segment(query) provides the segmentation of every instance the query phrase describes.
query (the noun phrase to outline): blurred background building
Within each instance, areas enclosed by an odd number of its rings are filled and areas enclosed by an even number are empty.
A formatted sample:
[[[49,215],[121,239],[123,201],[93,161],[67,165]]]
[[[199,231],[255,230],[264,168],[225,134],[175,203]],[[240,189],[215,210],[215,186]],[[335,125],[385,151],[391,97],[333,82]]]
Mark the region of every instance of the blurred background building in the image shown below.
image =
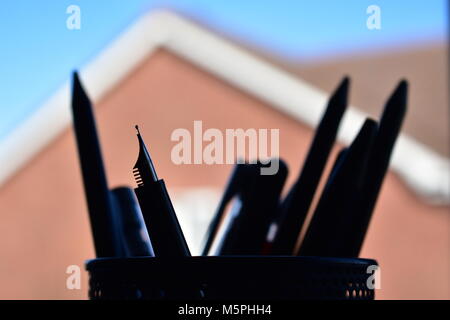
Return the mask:
[[[401,154],[419,164],[423,154],[424,170],[400,161],[387,178],[361,256],[377,259],[381,266],[381,289],[376,292],[379,299],[450,299],[450,218],[446,191],[449,133],[448,95],[447,10],[445,1],[347,1],[345,6],[327,1],[287,1],[282,4],[272,1],[152,1],[146,0],[116,1],[42,1],[38,4],[22,1],[5,1],[0,12],[0,34],[5,44],[0,53],[2,76],[0,80],[0,264],[0,299],[78,299],[87,297],[87,274],[83,272],[81,290],[66,289],[67,265],[81,265],[94,255],[73,133],[70,122],[68,79],[72,69],[80,69],[87,91],[96,103],[95,109],[110,186],[124,185],[135,186],[131,172],[138,150],[133,126],[139,123],[160,176],[165,179],[193,253],[197,252],[205,229],[231,169],[230,165],[174,165],[170,159],[172,130],[179,128],[192,130],[193,120],[202,120],[204,128],[280,128],[280,154],[290,166],[289,184],[296,178],[312,137],[313,126],[329,95],[345,74],[352,78],[351,101],[354,110],[378,117],[386,100],[400,79],[405,78],[410,82],[410,104],[404,131],[416,145],[425,147],[424,153]],[[381,30],[369,30],[366,25],[368,6],[374,4],[381,8]],[[80,30],[68,30],[66,8],[77,4],[81,13]],[[441,174],[441,179],[429,178]]]

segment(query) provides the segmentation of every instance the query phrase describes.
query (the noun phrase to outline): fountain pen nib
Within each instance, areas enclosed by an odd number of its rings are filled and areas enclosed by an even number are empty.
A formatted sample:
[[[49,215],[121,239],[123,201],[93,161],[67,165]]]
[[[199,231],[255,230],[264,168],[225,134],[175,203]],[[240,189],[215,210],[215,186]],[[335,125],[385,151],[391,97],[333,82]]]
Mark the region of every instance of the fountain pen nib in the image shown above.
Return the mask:
[[[133,174],[137,184],[139,188],[150,183],[155,182],[159,180],[156,173],[152,160],[143,140],[137,125],[135,127],[137,131],[137,135],[140,149],[137,161],[133,169]]]

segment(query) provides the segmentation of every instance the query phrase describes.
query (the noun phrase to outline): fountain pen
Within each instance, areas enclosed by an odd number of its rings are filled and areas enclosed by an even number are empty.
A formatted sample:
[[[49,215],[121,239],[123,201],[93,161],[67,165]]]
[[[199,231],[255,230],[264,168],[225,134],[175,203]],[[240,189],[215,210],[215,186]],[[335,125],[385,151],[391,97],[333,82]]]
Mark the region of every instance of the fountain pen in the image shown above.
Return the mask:
[[[180,225],[177,218],[163,179],[158,179],[153,163],[137,126],[136,127],[140,147],[138,159],[133,169],[134,176],[138,186],[135,190],[145,223],[150,240],[156,257],[186,257],[191,255]]]

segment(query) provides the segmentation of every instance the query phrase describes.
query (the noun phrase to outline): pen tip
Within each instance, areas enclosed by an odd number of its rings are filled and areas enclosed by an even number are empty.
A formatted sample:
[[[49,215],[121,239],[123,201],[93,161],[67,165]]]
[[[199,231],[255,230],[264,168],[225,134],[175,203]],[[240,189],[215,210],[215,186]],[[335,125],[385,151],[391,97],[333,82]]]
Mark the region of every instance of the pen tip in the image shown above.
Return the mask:
[[[341,81],[337,90],[335,91],[338,92],[347,92],[350,85],[350,78],[347,76],[345,76]]]
[[[87,107],[91,105],[90,99],[89,98],[84,88],[78,73],[77,71],[73,71],[72,76],[72,108],[75,110],[79,110]]]
[[[361,169],[361,167],[367,160],[374,141],[377,134],[378,126],[378,122],[372,119],[367,118],[356,136],[346,152],[346,160],[344,160],[348,169],[346,170],[353,170],[356,172]]]
[[[332,96],[330,100],[336,102],[340,101],[339,102],[344,105],[346,105],[347,104],[348,94],[350,83],[350,78],[346,76],[342,80]]]
[[[80,78],[78,73],[76,70],[72,72],[72,79],[73,87],[76,88],[82,88],[82,86]]]
[[[343,87],[347,87],[347,89],[350,83],[350,77],[347,75],[345,75],[342,80],[341,83],[342,84],[339,86]]]
[[[395,90],[392,96],[396,97],[400,97],[401,99],[405,99],[408,91],[408,82],[404,79],[400,81]]]
[[[322,119],[327,119],[327,121],[332,123],[339,124],[339,121],[343,115],[347,107],[348,103],[348,96],[350,84],[350,78],[345,76],[333,93],[328,101],[328,105],[325,112],[326,112]],[[327,128],[329,125],[327,123]]]
[[[373,119],[369,118],[366,118],[365,122],[363,124],[362,128],[360,129],[361,135],[375,135],[378,127],[378,122]]]
[[[402,80],[388,99],[385,106],[382,117],[388,115],[390,116],[395,115],[396,118],[399,118],[398,121],[401,121],[403,118],[407,108],[408,88],[408,83],[406,80]]]
[[[394,92],[394,94],[401,95],[405,95],[407,93],[408,89],[408,84],[407,80],[404,80],[404,79],[400,81],[397,87]]]
[[[80,86],[80,80],[77,72],[75,71],[73,71],[72,76],[72,84],[74,88]]]
[[[407,88],[409,84],[407,80],[406,79],[402,79],[399,84],[399,87],[403,87],[404,89],[408,89]]]
[[[149,153],[140,133],[138,125],[134,125],[137,131],[137,137],[139,141],[139,145],[140,147],[139,152],[138,159],[133,169],[138,186],[143,186],[145,182],[149,182],[147,172],[149,172],[151,177],[152,181],[159,181],[152,161]]]

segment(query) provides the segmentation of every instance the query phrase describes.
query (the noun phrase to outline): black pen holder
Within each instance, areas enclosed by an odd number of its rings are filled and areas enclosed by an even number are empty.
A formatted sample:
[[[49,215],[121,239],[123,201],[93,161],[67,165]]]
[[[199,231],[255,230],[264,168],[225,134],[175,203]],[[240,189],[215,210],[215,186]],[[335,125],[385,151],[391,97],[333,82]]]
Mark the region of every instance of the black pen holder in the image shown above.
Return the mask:
[[[141,299],[160,300],[200,300],[204,301],[225,300],[374,300],[373,280],[373,266],[378,266],[376,261],[367,259],[267,256],[204,256],[174,259],[147,257],[125,258],[101,258],[88,261],[86,267],[90,275],[89,286],[89,298],[93,300],[126,299],[137,300]]]

